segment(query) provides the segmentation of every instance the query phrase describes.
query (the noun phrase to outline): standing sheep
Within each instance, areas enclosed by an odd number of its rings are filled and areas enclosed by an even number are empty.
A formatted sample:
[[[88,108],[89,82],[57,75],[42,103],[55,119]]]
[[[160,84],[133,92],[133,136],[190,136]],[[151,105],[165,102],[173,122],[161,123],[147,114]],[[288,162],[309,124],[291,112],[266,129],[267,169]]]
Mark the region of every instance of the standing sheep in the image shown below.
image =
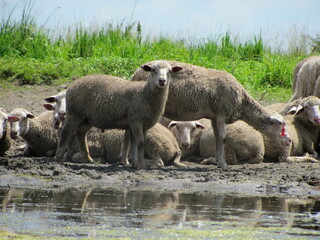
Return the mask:
[[[320,56],[314,56],[306,59],[298,64],[296,68],[297,68],[299,69],[296,80],[294,78],[293,87],[294,85],[293,94],[289,101],[290,102],[299,98],[301,98],[314,95],[315,96],[320,97]],[[296,69],[294,70],[297,71]]]
[[[8,117],[11,125],[11,137],[14,139],[21,137],[26,141],[27,145],[23,152],[24,156],[31,156],[35,154],[37,156],[54,156],[57,145],[57,132],[52,126],[52,113],[48,111],[44,112],[37,117],[36,118],[33,114],[26,110],[21,108],[16,108],[12,110]]]
[[[179,62],[167,61],[174,66],[181,66],[183,70],[172,75],[172,80],[164,114],[164,116],[174,120],[188,121],[203,118],[211,119],[212,123],[212,127],[216,138],[216,153],[217,165],[226,171],[228,166],[224,158],[225,124],[229,124],[241,119],[258,130],[259,129],[272,138],[279,136],[280,132],[275,132],[284,122],[272,116],[255,100],[250,96],[239,82],[229,72],[214,70]],[[132,78],[133,81],[138,81],[146,79],[148,74],[141,69],[137,69]],[[146,64],[153,64],[153,61]]]
[[[0,156],[3,156],[7,150],[11,147],[12,141],[10,137],[10,127],[8,121],[8,116],[5,110],[1,108],[0,109]]]
[[[151,160],[147,160],[143,162],[143,168],[150,166],[160,166],[167,165],[172,163],[179,167],[186,167],[184,164],[180,163],[181,153],[177,141],[171,132],[160,124],[158,123],[146,131],[145,145],[144,149],[146,153]],[[94,127],[88,131],[87,136],[88,147],[92,158],[99,158],[102,162],[109,163],[117,162],[121,152],[121,145],[124,140],[124,130],[116,129],[110,129],[103,132],[99,129]],[[56,120],[57,113],[60,112],[60,108],[65,109],[65,101],[61,103],[62,97],[53,104],[45,104],[45,107],[49,110],[53,110],[53,119]],[[80,162],[82,161],[77,144],[71,144],[72,152],[77,152],[71,158],[70,160],[74,162]],[[65,154],[65,160],[69,160],[68,158]],[[61,119],[62,124],[65,119]]]
[[[147,83],[141,82],[131,82],[116,77],[105,75],[93,75],[84,77],[76,81],[69,86],[66,95],[66,118],[61,133],[55,159],[59,162],[63,162],[63,157],[66,145],[73,135],[77,135],[78,142],[81,156],[87,162],[93,162],[89,154],[86,139],[86,132],[93,126],[102,129],[109,129],[113,128],[126,129],[131,131],[127,131],[122,155],[122,161],[125,165],[129,164],[127,159],[130,142],[134,144],[133,149],[137,149],[134,160],[138,169],[142,167],[143,154],[143,147],[145,135],[145,131],[156,124],[159,118],[163,113],[169,90],[169,84],[171,73],[180,71],[181,67],[172,67],[166,62],[162,61],[158,61],[151,64],[145,64],[143,67],[144,71],[150,72]]]

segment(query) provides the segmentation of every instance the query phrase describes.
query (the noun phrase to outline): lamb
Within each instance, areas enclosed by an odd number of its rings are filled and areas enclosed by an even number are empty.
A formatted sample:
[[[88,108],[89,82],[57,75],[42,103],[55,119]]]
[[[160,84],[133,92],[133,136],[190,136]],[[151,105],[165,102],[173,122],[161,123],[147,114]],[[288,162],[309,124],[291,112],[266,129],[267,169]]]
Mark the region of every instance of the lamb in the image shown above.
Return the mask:
[[[0,156],[1,156],[5,155],[6,151],[10,148],[12,143],[12,139],[10,137],[10,127],[8,121],[8,115],[4,109],[2,108],[0,108]]]
[[[314,95],[315,96],[320,97],[320,56],[314,56],[306,59],[298,64],[296,68],[298,69],[299,69],[296,80],[294,78],[293,82],[294,88],[293,94],[289,101],[290,102],[299,98],[301,98]],[[296,69],[294,70],[297,71]]]
[[[143,150],[145,131],[155,125],[163,112],[168,95],[171,73],[180,71],[182,67],[176,66],[172,67],[166,62],[162,61],[158,61],[151,64],[145,64],[143,67],[144,71],[150,72],[147,83],[141,82],[132,82],[108,75],[92,75],[81,78],[70,85],[66,93],[66,118],[61,131],[55,161],[62,163],[66,145],[72,136],[77,135],[80,153],[82,158],[87,162],[92,162],[92,158],[90,157],[86,140],[86,132],[93,126],[102,129],[110,129],[115,128],[122,129],[126,129],[125,140],[123,150],[121,154],[123,164],[128,166],[128,150],[132,142],[135,155],[134,153],[134,162],[139,170],[142,166],[143,157],[144,155]],[[134,104],[131,103],[134,99]]]
[[[11,111],[8,117],[11,127],[11,137],[14,139],[21,137],[26,141],[27,145],[23,153],[24,156],[54,156],[57,145],[57,132],[52,126],[52,113],[48,111],[44,112],[37,117],[28,111],[24,109],[20,108],[16,108]]]
[[[242,120],[257,129],[263,132],[272,138],[279,138],[280,133],[274,131],[284,124],[283,120],[278,119],[270,114],[255,100],[251,97],[240,83],[228,72],[209,69],[180,62],[168,61],[172,66],[181,66],[183,70],[172,75],[168,99],[166,105],[164,116],[173,120],[186,121],[196,120],[202,118],[207,118],[212,120],[212,127],[216,137],[216,153],[217,165],[226,171],[228,167],[224,157],[225,124],[229,124],[238,120]],[[137,69],[130,80],[137,81],[146,79],[148,74],[141,69]],[[155,63],[150,61],[147,65]]]
[[[226,126],[225,156],[227,164],[233,165],[241,163],[259,163],[263,160],[264,152],[264,147],[262,135],[252,127],[244,122],[240,120]],[[215,161],[215,154],[213,146],[215,139],[212,129],[209,127],[200,131],[201,134],[194,134],[188,129],[197,124],[197,121],[174,121],[168,126],[174,131],[175,135],[180,143],[197,142],[196,148],[198,152],[194,151],[192,152],[199,155],[201,160],[205,159],[204,162],[208,159]],[[183,155],[184,157],[184,150]],[[187,158],[190,159],[194,158]]]

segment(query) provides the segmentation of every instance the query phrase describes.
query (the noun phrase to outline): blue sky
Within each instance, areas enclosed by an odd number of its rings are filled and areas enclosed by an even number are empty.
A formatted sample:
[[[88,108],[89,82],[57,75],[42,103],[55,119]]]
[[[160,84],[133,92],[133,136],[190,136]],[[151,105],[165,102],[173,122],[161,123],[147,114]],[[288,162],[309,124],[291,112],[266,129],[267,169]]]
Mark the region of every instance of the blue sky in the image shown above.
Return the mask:
[[[61,29],[81,23],[87,26],[98,26],[106,23],[131,22],[140,21],[143,32],[156,36],[163,33],[176,38],[191,39],[197,39],[213,37],[228,32],[238,36],[242,40],[250,39],[261,32],[263,39],[275,45],[286,45],[290,38],[294,38],[295,33],[300,34],[307,34],[313,37],[320,32],[320,0],[314,0],[197,0],[88,0],[33,0],[33,11],[38,22],[52,28]],[[16,5],[13,18],[20,18],[24,4],[30,0],[0,0],[0,16],[7,16],[12,8]]]

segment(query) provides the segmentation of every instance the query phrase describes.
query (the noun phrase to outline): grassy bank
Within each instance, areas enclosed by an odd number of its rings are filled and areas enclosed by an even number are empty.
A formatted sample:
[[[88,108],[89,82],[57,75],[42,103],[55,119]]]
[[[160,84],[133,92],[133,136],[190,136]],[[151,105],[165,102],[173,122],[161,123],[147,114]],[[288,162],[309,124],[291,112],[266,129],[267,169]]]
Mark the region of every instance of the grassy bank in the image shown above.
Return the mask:
[[[261,36],[256,36],[245,42],[240,42],[237,37],[232,37],[228,32],[218,37],[189,42],[162,36],[151,38],[142,33],[142,28],[140,24],[134,24],[128,25],[122,24],[102,26],[95,30],[90,30],[78,25],[75,29],[71,29],[59,36],[52,30],[45,29],[37,25],[29,10],[24,10],[20,21],[11,21],[10,17],[0,23],[0,86],[5,88],[13,85],[36,84],[42,84],[55,85],[71,81],[78,77],[93,73],[114,75],[129,79],[134,70],[143,63],[151,60],[160,59],[176,60],[216,69],[225,70],[233,74],[245,87],[250,92],[267,92],[274,91],[290,93],[291,81],[293,69],[297,62],[306,56],[302,54],[292,54],[276,53],[266,47]]]

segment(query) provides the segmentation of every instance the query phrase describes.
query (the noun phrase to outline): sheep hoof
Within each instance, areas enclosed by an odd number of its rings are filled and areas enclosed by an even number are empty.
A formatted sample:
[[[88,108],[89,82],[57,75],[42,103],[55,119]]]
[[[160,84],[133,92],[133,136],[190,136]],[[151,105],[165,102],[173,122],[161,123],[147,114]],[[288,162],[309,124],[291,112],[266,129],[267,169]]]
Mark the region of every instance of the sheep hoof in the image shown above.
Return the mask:
[[[218,162],[217,165],[217,167],[223,169],[221,170],[227,171],[228,169],[228,164],[225,162]]]
[[[62,157],[55,157],[54,161],[55,159],[55,163],[56,162],[60,164],[63,164],[64,160],[64,158]]]
[[[205,165],[213,164],[217,164],[216,159],[213,157],[209,157],[211,158],[204,159],[203,162],[202,160],[200,164],[207,164]]]

